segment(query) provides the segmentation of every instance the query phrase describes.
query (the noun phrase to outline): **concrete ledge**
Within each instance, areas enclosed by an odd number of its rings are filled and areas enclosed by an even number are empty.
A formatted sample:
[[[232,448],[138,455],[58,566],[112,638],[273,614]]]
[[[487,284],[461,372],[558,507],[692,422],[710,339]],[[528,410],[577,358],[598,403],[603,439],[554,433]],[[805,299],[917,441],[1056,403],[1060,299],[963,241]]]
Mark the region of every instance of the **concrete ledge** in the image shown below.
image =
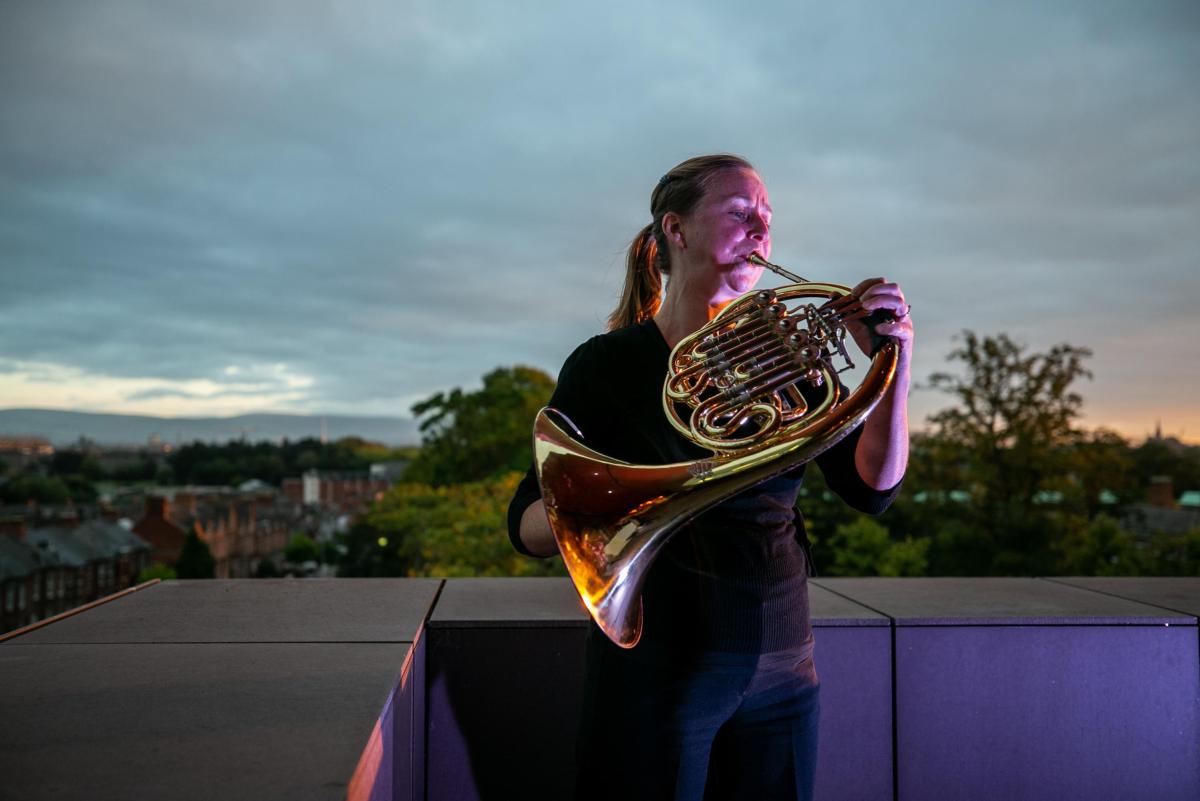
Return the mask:
[[[448,580],[429,618],[430,628],[483,628],[566,627],[587,628],[589,618],[569,579],[565,578],[456,578]]]
[[[1195,618],[1200,618],[1200,579],[1188,577],[1169,577],[1155,578],[1133,577],[1065,577],[1046,580],[1106,594],[1169,610]]]
[[[845,578],[841,579],[816,579],[811,582],[886,615],[898,626],[983,625],[1196,625],[1198,619],[1194,616],[1109,595],[1087,591],[1053,581],[1031,578]]]
[[[24,635],[18,641],[24,644],[74,643],[257,642],[412,642],[424,621],[443,582],[439,579],[363,579],[252,579],[168,581]]]

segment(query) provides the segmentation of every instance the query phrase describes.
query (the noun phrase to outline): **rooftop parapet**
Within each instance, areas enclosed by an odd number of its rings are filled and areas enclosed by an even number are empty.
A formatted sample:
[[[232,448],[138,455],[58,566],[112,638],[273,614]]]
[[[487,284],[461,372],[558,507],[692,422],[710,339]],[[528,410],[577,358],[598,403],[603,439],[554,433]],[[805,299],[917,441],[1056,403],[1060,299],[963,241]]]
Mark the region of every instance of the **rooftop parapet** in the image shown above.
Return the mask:
[[[560,798],[569,797],[587,618],[563,579],[325,579],[162,582],[0,642],[0,796],[18,798],[385,799]],[[822,700],[819,798],[1195,799],[1200,796],[1200,736],[1200,579],[821,579],[812,581],[811,599]]]

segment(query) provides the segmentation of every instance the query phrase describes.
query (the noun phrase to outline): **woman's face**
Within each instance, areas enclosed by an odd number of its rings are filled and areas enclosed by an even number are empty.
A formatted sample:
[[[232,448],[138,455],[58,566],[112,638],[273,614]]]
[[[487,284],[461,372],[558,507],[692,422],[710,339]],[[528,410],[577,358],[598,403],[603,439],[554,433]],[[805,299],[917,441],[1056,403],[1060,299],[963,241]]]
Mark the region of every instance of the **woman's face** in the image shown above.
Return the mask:
[[[770,255],[770,225],[771,212],[766,189],[758,175],[751,169],[738,168],[721,171],[713,177],[706,193],[694,210],[680,222],[686,245],[684,255],[691,268],[710,273],[714,283],[711,301],[726,302],[752,289],[760,278],[763,268],[750,263],[746,260],[753,252],[768,260]]]

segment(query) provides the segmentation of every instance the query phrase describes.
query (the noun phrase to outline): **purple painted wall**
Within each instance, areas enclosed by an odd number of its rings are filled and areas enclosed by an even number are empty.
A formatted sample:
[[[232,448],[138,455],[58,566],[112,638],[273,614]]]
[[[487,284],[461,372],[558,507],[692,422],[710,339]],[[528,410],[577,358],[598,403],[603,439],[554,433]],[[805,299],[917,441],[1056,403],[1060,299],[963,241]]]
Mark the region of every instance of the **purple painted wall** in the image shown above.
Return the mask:
[[[871,801],[893,798],[892,721],[891,627],[815,627],[816,648],[814,658],[821,684],[821,714],[816,796],[824,801]]]
[[[1200,639],[1195,616],[1055,582],[1030,579],[843,580],[814,582],[815,659],[822,686],[821,743],[816,792],[823,801],[854,799],[917,801],[930,798],[1037,801],[1128,799],[1200,800]],[[449,580],[430,620],[415,704],[427,704],[413,733],[414,754],[426,753],[427,776],[414,762],[414,781],[427,780],[421,801],[569,797],[583,639],[576,614],[534,617],[571,599],[562,582],[512,584]]]
[[[1200,799],[1200,664],[1197,660],[1197,629],[1189,626],[944,626],[899,628],[896,633],[899,784],[901,801],[932,797],[990,800],[1059,801],[1063,799],[1185,801]]]

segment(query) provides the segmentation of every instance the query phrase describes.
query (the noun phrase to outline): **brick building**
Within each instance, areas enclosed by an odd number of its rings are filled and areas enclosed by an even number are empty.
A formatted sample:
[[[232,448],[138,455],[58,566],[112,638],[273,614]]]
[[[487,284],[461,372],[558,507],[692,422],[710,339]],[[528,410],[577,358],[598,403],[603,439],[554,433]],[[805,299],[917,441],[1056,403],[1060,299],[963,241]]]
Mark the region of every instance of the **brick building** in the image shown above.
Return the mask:
[[[69,523],[26,528],[25,520],[7,520],[0,529],[0,589],[3,630],[13,629],[54,615],[133,585],[138,575],[150,562],[150,545],[125,528],[110,521],[97,518],[75,525]]]
[[[145,513],[134,527],[134,531],[153,545],[155,562],[171,565],[178,561],[186,535],[193,531],[207,544],[215,562],[216,578],[244,578],[254,576],[263,560],[280,562],[297,515],[295,505],[281,498],[274,489],[241,491],[228,487],[199,487],[189,486],[163,490],[161,494],[147,495]]]
[[[318,506],[348,514],[359,514],[380,497],[392,484],[385,475],[369,471],[351,472],[330,472],[310,470],[298,478],[287,478],[283,480],[282,491],[287,498],[294,503],[306,506]]]

